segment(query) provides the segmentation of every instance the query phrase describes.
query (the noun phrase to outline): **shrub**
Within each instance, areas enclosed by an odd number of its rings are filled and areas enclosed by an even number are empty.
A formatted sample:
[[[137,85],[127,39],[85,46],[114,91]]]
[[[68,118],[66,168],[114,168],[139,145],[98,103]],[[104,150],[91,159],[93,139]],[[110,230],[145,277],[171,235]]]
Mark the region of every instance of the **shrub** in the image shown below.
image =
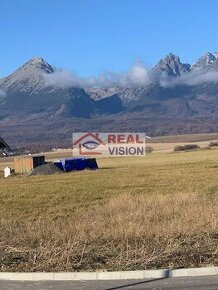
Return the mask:
[[[213,141],[209,143],[209,147],[217,147],[218,145],[218,141]]]
[[[189,151],[196,150],[200,148],[201,147],[195,144],[187,144],[185,145],[178,145],[174,147],[174,151],[176,152],[181,151]]]
[[[153,152],[153,148],[149,146],[146,146],[145,151],[147,153],[152,153]]]

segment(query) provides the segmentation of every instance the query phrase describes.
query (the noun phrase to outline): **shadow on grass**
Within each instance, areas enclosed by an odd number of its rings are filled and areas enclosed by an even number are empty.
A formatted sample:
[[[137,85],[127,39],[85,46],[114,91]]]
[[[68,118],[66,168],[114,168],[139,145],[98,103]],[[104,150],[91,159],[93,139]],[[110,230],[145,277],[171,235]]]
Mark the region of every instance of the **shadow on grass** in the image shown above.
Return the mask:
[[[118,167],[99,167],[100,170],[107,170],[116,169]]]

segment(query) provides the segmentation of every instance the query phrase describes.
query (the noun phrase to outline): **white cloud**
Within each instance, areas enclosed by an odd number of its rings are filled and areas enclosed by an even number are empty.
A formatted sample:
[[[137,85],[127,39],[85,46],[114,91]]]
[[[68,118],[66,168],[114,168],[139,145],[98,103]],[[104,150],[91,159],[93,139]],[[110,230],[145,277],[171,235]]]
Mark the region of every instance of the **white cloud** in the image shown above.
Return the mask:
[[[128,72],[124,73],[119,73],[121,74],[110,72],[106,72],[96,77],[83,78],[67,70],[57,70],[56,72],[48,74],[44,74],[46,86],[54,86],[64,88],[75,86],[82,87],[101,87],[120,86],[129,87],[143,85],[147,85],[149,82],[149,78],[148,71],[145,67],[142,62],[136,62]]]
[[[142,62],[138,61],[130,68],[130,70],[124,73],[116,73],[108,71],[96,77],[91,77],[83,78],[68,70],[58,70],[53,73],[48,74],[44,74],[46,86],[53,86],[63,88],[73,87],[73,86],[85,88],[88,87],[108,87],[119,86],[123,87],[146,86],[151,82],[149,72],[146,68]],[[160,78],[159,83],[162,87],[173,87],[177,85],[187,85],[192,86],[207,82],[218,82],[218,72],[210,72],[204,73],[201,71],[196,70],[191,72],[184,74],[174,79],[169,80],[166,75],[162,74]],[[1,90],[0,93],[1,96]]]
[[[205,73],[201,71],[193,71],[188,73],[187,73],[175,79],[168,81],[162,79],[161,81],[160,79],[160,85],[164,87],[172,87],[178,85],[185,85],[192,86],[204,83],[214,82],[214,83],[218,82],[218,72],[207,72]]]
[[[148,71],[145,67],[142,62],[138,62],[133,65],[133,66],[128,72],[121,77],[120,82],[121,85],[127,87],[125,86],[130,86],[145,85],[149,83],[149,78]]]

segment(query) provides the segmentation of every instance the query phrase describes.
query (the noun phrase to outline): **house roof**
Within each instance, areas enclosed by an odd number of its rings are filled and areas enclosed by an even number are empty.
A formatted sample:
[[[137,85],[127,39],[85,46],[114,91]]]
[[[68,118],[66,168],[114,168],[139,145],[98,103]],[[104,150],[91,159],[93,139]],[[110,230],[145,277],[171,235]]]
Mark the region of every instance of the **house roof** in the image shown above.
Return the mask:
[[[0,137],[0,149],[7,149],[5,148],[9,149],[10,148],[8,144],[4,141],[4,139]]]

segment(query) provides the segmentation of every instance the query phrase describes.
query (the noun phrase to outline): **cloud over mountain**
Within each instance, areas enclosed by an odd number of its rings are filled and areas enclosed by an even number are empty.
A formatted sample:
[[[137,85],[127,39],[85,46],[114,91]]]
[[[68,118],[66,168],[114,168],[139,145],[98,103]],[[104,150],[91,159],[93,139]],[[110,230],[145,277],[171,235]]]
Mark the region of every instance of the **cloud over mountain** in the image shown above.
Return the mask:
[[[141,61],[137,61],[131,68],[130,70],[124,73],[116,73],[108,71],[102,74],[97,77],[89,77],[85,78],[81,77],[70,71],[65,69],[60,70],[56,70],[55,72],[48,74],[44,74],[46,86],[53,86],[62,88],[66,88],[75,86],[80,87],[109,87],[113,86],[130,87],[146,85],[150,82],[149,75],[148,71],[145,66]]]
[[[122,73],[105,72],[97,77],[89,77],[83,78],[67,70],[55,68],[40,57],[34,57],[8,76],[0,80],[0,113],[5,114],[6,111],[13,114],[48,114],[53,117],[77,117],[88,118],[119,113],[127,119],[130,113],[132,115],[151,117],[157,118],[163,116],[171,117],[176,115],[181,117],[194,115],[205,116],[217,114],[218,110],[218,54],[214,53],[208,53],[200,58],[196,63],[192,65],[181,62],[179,57],[171,53],[159,61],[153,68],[148,71],[142,62],[138,61],[127,71]],[[211,85],[204,85],[209,82]]]
[[[197,71],[193,71],[189,73],[188,73],[177,78],[173,80],[160,80],[160,85],[164,87],[173,87],[177,85],[184,85],[193,86],[198,85],[204,83],[210,83],[210,82],[214,83],[218,83],[218,72],[212,71],[207,72]]]

